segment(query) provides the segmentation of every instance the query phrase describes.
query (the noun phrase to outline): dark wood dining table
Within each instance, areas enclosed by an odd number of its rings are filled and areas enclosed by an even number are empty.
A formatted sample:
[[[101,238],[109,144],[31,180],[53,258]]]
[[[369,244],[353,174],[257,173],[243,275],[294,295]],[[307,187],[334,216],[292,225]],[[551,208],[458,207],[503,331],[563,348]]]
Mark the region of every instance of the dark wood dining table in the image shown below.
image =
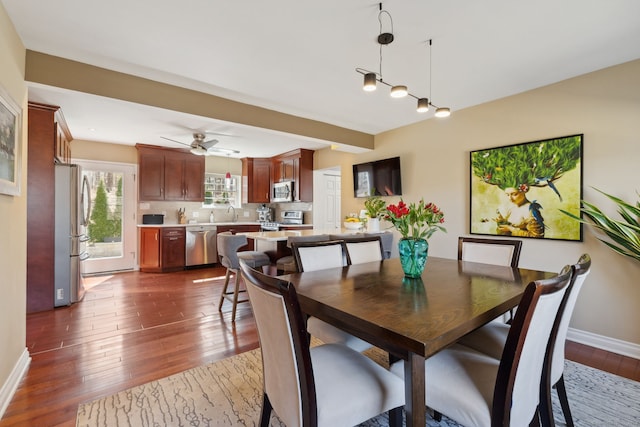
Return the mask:
[[[426,426],[425,393],[425,359],[454,343],[464,335],[494,319],[517,305],[527,284],[531,281],[553,277],[556,273],[483,264],[433,257],[429,257],[422,277],[417,279],[405,278],[398,258],[383,261],[279,276],[295,285],[303,311],[355,335],[388,352],[391,357],[404,359],[405,400],[406,426]]]

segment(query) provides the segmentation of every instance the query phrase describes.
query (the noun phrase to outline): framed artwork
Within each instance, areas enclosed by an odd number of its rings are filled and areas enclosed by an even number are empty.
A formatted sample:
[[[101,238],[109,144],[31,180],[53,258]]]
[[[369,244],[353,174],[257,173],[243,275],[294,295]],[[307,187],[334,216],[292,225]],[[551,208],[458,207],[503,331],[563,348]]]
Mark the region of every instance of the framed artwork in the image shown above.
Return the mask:
[[[582,198],[582,176],[583,134],[572,135],[470,152],[470,233],[474,234],[577,241],[582,241],[582,224],[562,213],[560,208],[580,217],[580,202]]]
[[[0,194],[15,195],[20,195],[21,157],[21,109],[11,98],[7,92],[0,86]]]

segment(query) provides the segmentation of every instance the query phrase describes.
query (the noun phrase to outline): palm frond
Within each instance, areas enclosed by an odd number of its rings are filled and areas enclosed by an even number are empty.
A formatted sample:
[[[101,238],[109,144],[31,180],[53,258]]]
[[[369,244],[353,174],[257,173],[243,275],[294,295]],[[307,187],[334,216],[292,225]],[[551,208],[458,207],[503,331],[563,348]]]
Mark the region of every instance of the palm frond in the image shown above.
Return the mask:
[[[623,221],[613,219],[604,213],[596,206],[583,200],[581,208],[582,218],[563,210],[561,212],[577,221],[591,226],[599,230],[608,237],[608,240],[598,237],[605,244],[619,254],[633,258],[640,261],[640,201],[633,205],[619,198],[596,189],[616,204],[618,208],[617,212],[622,217]]]

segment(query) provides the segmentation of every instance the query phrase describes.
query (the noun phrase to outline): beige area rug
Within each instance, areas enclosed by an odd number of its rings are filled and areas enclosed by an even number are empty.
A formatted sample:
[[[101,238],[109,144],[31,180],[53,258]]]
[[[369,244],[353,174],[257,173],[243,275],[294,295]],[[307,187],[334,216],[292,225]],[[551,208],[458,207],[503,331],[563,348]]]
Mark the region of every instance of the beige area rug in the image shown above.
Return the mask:
[[[77,414],[77,427],[152,426],[256,426],[259,420],[262,397],[262,367],[260,350],[256,349],[120,392],[110,396],[80,405]],[[568,361],[565,370],[565,381],[576,426],[640,426],[640,383]],[[383,366],[387,364],[387,355],[376,348],[364,353]],[[457,423],[445,418],[439,423],[428,417],[427,426],[432,427],[460,427]],[[389,426],[385,413],[361,425],[363,426]],[[554,392],[554,411],[557,426],[566,426]],[[274,414],[271,420],[271,427],[285,427]]]

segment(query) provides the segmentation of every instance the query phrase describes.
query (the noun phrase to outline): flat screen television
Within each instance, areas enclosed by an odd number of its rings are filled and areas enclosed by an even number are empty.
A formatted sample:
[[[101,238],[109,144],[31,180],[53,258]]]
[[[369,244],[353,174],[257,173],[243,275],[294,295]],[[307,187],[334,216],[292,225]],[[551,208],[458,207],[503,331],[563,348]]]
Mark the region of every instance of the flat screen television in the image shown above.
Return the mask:
[[[396,157],[358,164],[353,164],[354,197],[367,197],[371,195],[388,196],[402,195],[400,157]]]

